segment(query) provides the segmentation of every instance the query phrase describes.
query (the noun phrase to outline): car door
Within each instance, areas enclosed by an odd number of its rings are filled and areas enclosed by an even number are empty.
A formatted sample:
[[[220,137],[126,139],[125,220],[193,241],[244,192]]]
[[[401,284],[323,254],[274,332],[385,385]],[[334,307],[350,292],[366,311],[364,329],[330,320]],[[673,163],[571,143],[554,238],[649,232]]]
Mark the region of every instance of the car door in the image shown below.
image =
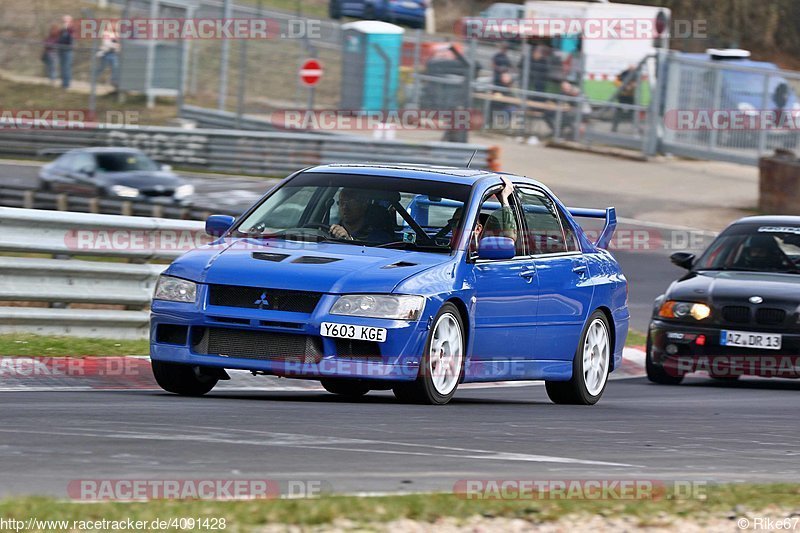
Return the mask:
[[[572,227],[563,219],[559,207],[545,191],[530,186],[520,186],[516,190],[524,215],[526,243],[535,266],[538,282],[538,303],[536,348],[537,358],[546,359],[569,360],[573,358],[585,320],[590,310],[594,287],[589,274],[587,262],[580,249]]]
[[[66,153],[55,160],[50,168],[50,172],[48,177],[50,184],[50,188],[55,192],[65,192],[71,180],[69,176],[70,165],[76,154]]]
[[[531,348],[535,344],[538,289],[534,260],[527,254],[520,232],[517,241],[517,256],[507,260],[491,260],[472,258],[472,265],[475,303],[474,308],[475,334],[473,338],[472,361],[492,361],[497,362],[533,359]],[[482,203],[481,213],[484,217],[499,206],[494,198],[486,197]],[[512,206],[517,224],[522,225],[519,210],[512,197]],[[476,220],[472,226],[474,235],[476,225],[482,221]],[[477,243],[477,237],[470,240]]]

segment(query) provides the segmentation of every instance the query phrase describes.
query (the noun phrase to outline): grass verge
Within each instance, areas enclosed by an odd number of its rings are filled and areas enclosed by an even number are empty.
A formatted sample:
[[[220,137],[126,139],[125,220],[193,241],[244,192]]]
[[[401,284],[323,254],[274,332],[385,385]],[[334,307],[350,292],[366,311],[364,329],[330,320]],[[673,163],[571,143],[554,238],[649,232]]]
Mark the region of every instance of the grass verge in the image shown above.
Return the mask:
[[[631,347],[642,347],[646,345],[646,334],[635,330],[629,330],[628,335],[626,341],[626,346]]]
[[[13,333],[0,335],[0,355],[5,356],[110,356],[149,355],[149,340],[123,340],[34,335]]]
[[[160,500],[143,503],[108,503],[76,504],[43,497],[12,498],[0,501],[0,516],[23,520],[31,516],[41,520],[148,520],[184,517],[205,518],[225,518],[228,530],[240,530],[268,524],[318,525],[329,524],[338,518],[361,523],[381,523],[404,518],[431,523],[443,517],[466,518],[473,516],[516,518],[536,522],[554,521],[566,515],[584,514],[614,517],[630,516],[640,525],[652,524],[656,516],[659,522],[670,522],[670,518],[700,519],[711,518],[728,518],[748,512],[758,512],[766,509],[791,511],[796,509],[800,498],[800,484],[729,484],[706,486],[704,498],[645,500],[580,500],[572,499],[530,500],[469,500],[453,494],[424,494],[378,497],[326,496],[316,499],[265,500],[226,502]]]

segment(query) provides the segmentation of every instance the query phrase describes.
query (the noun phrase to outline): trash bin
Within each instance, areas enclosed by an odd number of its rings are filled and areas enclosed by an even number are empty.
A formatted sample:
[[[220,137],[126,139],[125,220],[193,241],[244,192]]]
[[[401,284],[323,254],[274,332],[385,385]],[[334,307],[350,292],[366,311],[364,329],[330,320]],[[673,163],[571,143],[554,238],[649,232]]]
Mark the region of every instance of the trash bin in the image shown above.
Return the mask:
[[[781,215],[800,215],[800,162],[792,151],[785,150],[776,150],[774,155],[760,158],[759,163],[760,176],[759,181],[759,211],[764,214]]]

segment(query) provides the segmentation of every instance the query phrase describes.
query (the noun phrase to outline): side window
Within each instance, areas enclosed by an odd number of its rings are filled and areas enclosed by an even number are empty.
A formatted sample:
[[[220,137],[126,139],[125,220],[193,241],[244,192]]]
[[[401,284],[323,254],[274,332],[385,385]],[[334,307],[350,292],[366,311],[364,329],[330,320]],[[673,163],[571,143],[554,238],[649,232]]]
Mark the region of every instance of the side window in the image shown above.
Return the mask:
[[[476,221],[473,226],[473,234],[470,240],[470,252],[477,251],[477,244],[482,237],[501,236],[511,238],[515,243],[517,256],[525,256],[525,246],[520,225],[518,208],[516,204],[502,206],[496,195],[493,194],[484,198]]]
[[[543,193],[531,188],[518,188],[517,192],[524,215],[526,225],[525,240],[529,250],[532,255],[555,253],[562,253],[568,250],[563,229],[560,223],[556,207],[550,198]]]
[[[75,172],[90,171],[94,171],[96,168],[96,163],[93,155],[85,153],[80,153],[75,155],[72,161],[69,169]]]
[[[72,163],[75,157],[75,154],[68,154],[70,153],[62,155],[56,162],[56,167],[62,170],[70,170],[72,167]]]
[[[565,216],[563,211],[559,207],[558,212],[559,212],[566,241],[567,251],[574,252],[580,252],[581,250],[576,234],[571,225],[565,220]]]

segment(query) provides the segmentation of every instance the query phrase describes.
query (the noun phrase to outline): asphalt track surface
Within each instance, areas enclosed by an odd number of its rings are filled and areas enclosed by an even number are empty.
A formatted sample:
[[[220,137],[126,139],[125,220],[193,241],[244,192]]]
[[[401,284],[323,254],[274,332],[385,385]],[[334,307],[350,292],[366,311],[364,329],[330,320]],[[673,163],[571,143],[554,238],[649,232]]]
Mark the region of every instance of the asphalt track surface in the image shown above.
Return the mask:
[[[402,405],[387,392],[371,393],[362,400],[347,400],[319,391],[269,392],[214,392],[203,398],[185,398],[149,391],[0,393],[4,420],[0,430],[0,495],[37,493],[66,498],[68,482],[78,479],[263,479],[319,482],[337,492],[450,491],[459,480],[494,480],[631,479],[718,482],[800,480],[800,427],[797,423],[800,383],[787,381],[748,380],[732,385],[720,385],[707,379],[691,378],[682,386],[657,386],[640,378],[610,382],[602,401],[594,407],[558,406],[549,403],[543,385],[460,390],[450,405],[442,407]]]

